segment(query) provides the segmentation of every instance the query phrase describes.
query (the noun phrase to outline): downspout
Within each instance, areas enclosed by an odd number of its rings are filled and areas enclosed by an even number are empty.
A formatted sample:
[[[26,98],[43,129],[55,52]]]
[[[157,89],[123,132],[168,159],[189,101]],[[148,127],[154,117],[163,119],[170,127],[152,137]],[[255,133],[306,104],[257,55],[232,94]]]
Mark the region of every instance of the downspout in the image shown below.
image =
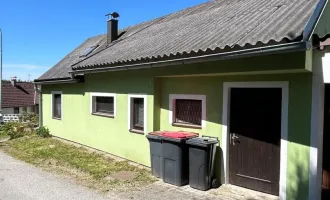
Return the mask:
[[[0,27],[0,123],[2,123],[2,50],[3,52],[2,43],[2,31]]]
[[[35,88],[35,92],[39,94],[39,127],[42,127],[43,125],[43,118],[42,103],[42,87],[40,84],[38,89],[38,85],[35,84],[34,86]]]

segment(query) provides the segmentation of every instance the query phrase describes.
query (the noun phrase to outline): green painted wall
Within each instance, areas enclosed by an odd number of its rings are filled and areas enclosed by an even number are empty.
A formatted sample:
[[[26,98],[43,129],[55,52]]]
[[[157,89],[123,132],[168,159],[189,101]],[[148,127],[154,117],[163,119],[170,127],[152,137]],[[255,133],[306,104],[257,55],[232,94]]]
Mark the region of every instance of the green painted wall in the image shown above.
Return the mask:
[[[146,78],[142,78],[138,80],[131,77],[126,79],[121,77],[111,76],[106,76],[104,73],[99,75],[87,77],[86,83],[74,84],[58,85],[43,87],[43,97],[44,125],[49,127],[52,134],[56,136],[70,140],[108,152],[134,161],[146,165],[150,166],[148,143],[144,135],[128,132],[128,93],[144,93],[149,94],[147,99],[148,105],[148,116],[147,131],[153,131],[153,97],[150,95],[153,91],[153,84]],[[106,92],[117,93],[116,99],[117,103],[117,112],[115,118],[111,118],[96,116],[90,114],[90,92]],[[51,97],[50,92],[59,90],[63,92],[63,120],[56,120],[51,118],[51,106],[50,108]],[[111,81],[108,80],[111,77]]]
[[[223,82],[258,81],[289,81],[289,102],[288,151],[287,187],[288,199],[308,199],[309,173],[309,154],[310,132],[310,124],[311,120],[310,116],[311,108],[311,74],[290,74],[277,76],[273,75],[239,76],[198,77],[192,78],[163,78],[162,81],[163,86],[161,110],[161,130],[183,130],[197,132],[203,135],[216,136],[221,140],[222,134],[221,124],[222,112],[222,102]],[[172,126],[169,122],[168,110],[169,106],[169,94],[202,94],[206,95],[207,109],[207,126],[201,130],[177,127]],[[217,160],[217,174],[220,175],[220,169],[221,161]],[[220,151],[218,151],[218,158],[220,158]]]
[[[149,144],[144,135],[128,132],[128,99],[127,94],[148,94],[147,130],[183,130],[168,124],[168,95],[177,93],[188,94],[207,94],[207,127],[199,131],[203,135],[217,136],[221,139],[222,94],[223,82],[234,81],[289,81],[289,136],[287,182],[287,191],[288,199],[307,199],[308,193],[309,155],[311,96],[311,73],[269,75],[215,76],[168,78],[155,76],[188,75],[199,74],[240,72],[249,70],[256,71],[291,69],[305,69],[305,52],[301,53],[287,54],[257,58],[252,58],[214,62],[205,64],[198,64],[182,66],[175,66],[152,69],[145,69],[94,74],[86,75],[84,83],[59,85],[43,85],[43,101],[44,123],[50,130],[53,135],[87,145],[128,159],[145,165],[150,166],[149,155]],[[117,114],[115,119],[90,115],[90,92],[102,92],[117,93]],[[56,120],[51,118],[51,91],[63,91],[63,120]],[[218,159],[217,166],[219,176],[221,163]],[[216,156],[220,158],[221,154],[220,148]],[[183,129],[195,131],[197,129]]]

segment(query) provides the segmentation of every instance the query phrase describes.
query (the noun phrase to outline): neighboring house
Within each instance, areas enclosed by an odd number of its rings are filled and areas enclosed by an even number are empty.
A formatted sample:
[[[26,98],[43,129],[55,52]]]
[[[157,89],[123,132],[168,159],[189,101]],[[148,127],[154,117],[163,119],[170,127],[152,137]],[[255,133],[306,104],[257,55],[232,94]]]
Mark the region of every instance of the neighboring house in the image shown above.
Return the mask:
[[[223,184],[231,184],[276,195],[283,199],[320,199],[322,168],[324,75],[322,70],[328,70],[329,64],[324,61],[325,57],[329,57],[330,5],[327,1],[309,0],[224,0],[209,2],[117,31],[118,19],[108,19],[108,34],[89,38],[48,71],[36,80],[34,84],[41,85],[43,125],[47,126],[53,135],[96,148],[145,165],[150,166],[149,143],[145,136],[149,132],[161,130],[183,130],[197,132],[201,135],[217,136],[220,140],[215,169]]]
[[[34,84],[31,82],[17,82],[16,78],[14,78],[10,80],[12,81],[3,81],[2,84],[2,114],[11,114],[34,113],[38,113],[38,102],[39,100],[37,92],[35,91]]]

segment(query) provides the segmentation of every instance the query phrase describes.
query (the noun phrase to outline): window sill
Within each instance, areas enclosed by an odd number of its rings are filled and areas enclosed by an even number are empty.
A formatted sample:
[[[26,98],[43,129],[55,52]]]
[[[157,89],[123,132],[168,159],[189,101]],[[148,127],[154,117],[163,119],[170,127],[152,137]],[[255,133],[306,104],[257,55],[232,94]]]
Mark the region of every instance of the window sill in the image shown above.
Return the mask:
[[[186,128],[201,129],[202,129],[202,126],[198,125],[183,124],[181,123],[172,123],[172,126],[181,127]]]
[[[60,118],[52,117],[52,119],[59,120],[63,120]]]
[[[133,133],[141,134],[144,135],[144,131],[140,130],[132,129],[128,130]]]
[[[92,115],[106,117],[110,118],[114,118],[114,115],[113,114],[99,113],[91,113]]]

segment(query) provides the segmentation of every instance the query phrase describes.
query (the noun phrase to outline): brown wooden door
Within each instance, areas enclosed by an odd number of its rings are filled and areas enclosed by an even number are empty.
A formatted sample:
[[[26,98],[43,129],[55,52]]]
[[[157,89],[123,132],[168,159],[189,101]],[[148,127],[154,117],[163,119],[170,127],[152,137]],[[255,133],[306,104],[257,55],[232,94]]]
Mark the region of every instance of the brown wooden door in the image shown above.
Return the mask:
[[[229,178],[230,183],[239,186],[275,195],[279,194],[280,153],[281,123],[281,106],[282,92],[280,88],[236,88],[231,89],[230,112],[230,124],[229,128],[230,132],[229,159]]]
[[[323,144],[323,163],[322,184],[322,200],[326,200],[330,199],[330,144],[329,146],[330,140],[330,84],[326,84],[325,87],[324,111],[324,123]]]

